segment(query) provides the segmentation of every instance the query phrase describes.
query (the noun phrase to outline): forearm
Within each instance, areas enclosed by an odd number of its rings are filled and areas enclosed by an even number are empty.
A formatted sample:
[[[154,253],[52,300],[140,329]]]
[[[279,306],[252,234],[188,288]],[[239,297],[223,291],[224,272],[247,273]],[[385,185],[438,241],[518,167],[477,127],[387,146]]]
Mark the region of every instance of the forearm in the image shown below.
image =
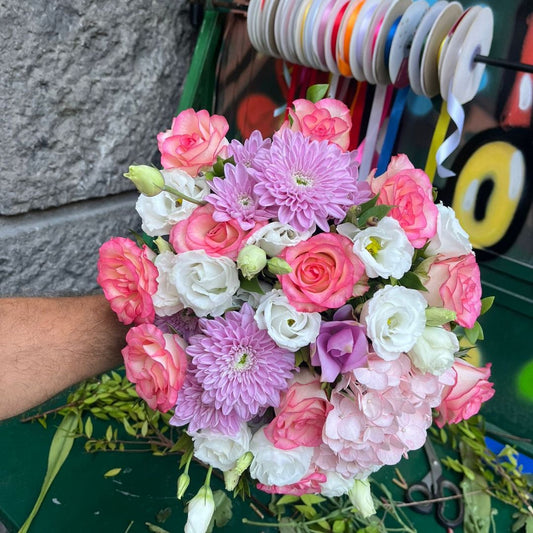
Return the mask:
[[[120,350],[125,344],[126,328],[118,322],[102,295],[65,298],[12,298],[0,299],[0,420],[20,413],[42,402],[71,385],[121,364],[122,360]]]

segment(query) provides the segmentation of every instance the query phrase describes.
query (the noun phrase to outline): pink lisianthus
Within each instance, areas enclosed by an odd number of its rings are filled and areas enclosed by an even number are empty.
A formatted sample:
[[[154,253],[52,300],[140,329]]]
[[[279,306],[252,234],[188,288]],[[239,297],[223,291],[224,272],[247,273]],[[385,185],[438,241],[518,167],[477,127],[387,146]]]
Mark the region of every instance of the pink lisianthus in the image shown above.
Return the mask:
[[[421,169],[415,169],[405,154],[393,157],[386,172],[375,179],[375,170],[369,175],[368,181],[374,194],[380,194],[376,204],[394,206],[389,215],[397,220],[414,248],[422,248],[428,240],[436,234],[438,210],[433,201],[432,186],[428,177]]]
[[[188,218],[179,222],[171,228],[169,239],[174,249],[178,253],[194,250],[203,250],[209,255],[213,257],[226,256],[236,261],[239,252],[253,232],[265,225],[265,221],[257,222],[252,230],[243,230],[238,221],[234,219],[220,222],[215,221],[213,217],[215,209],[210,203],[196,208]]]
[[[149,251],[146,246],[141,249],[131,240],[119,236],[108,241],[101,246],[99,252],[97,281],[102,288],[111,308],[117,315],[119,320],[124,324],[154,322],[155,315],[152,297],[157,290],[157,282],[158,270],[149,258]]]
[[[349,109],[344,103],[335,99],[327,98],[314,103],[305,99],[298,99],[293,102],[294,109],[289,110],[289,115],[293,123],[285,122],[280,131],[286,128],[303,133],[307,137],[319,141],[325,140],[338,146],[344,151],[348,149],[350,141],[350,132],[352,123]]]
[[[321,233],[299,243],[294,246],[285,248],[280,255],[292,268],[292,272],[278,276],[284,292],[290,303],[298,312],[320,312],[328,309],[342,307],[354,294],[354,288],[363,276],[366,268],[353,252],[353,244],[351,240],[341,235],[332,233]]]
[[[365,364],[368,352],[368,345],[364,326],[353,320],[351,306],[344,306],[335,313],[332,321],[322,322],[319,334],[315,342],[311,346],[311,364],[322,367],[320,381],[332,383],[340,373],[348,372]]]
[[[482,293],[479,267],[476,262],[475,255],[471,253],[463,256],[434,261],[428,271],[429,279],[423,283],[428,291],[423,293],[430,306],[441,306],[456,312],[456,322],[464,327],[469,328],[473,327],[481,311],[481,297]]]
[[[325,393],[321,388],[319,378],[309,371],[303,370],[294,377],[289,387],[282,395],[280,406],[276,410],[276,416],[269,425],[265,427],[264,431],[267,438],[277,449],[289,450],[300,446],[315,447],[322,443],[322,430],[328,413],[332,408],[328,401]]]
[[[457,376],[455,385],[447,387],[442,394],[444,398],[437,410],[438,416],[435,421],[438,427],[443,427],[446,423],[450,424],[454,424],[471,417],[478,413],[482,404],[490,399],[494,394],[493,383],[488,382],[491,372],[491,364],[489,363],[484,367],[479,368],[472,365],[461,359],[457,358],[452,368],[455,370]]]
[[[126,337],[127,345],[122,351],[127,377],[131,382],[136,384],[136,390],[140,397],[144,399],[151,409],[165,412],[174,407],[176,403],[179,391],[184,383],[187,364],[187,360],[185,352],[185,342],[178,335],[164,334],[152,324],[143,324],[130,329]]]
[[[298,496],[305,494],[318,494],[321,490],[321,484],[327,482],[327,476],[321,472],[313,471],[297,482],[289,485],[280,486],[274,485],[266,485],[259,483],[257,484],[257,488],[262,491],[271,494],[288,494]]]
[[[224,157],[226,153],[226,148],[229,143],[225,136],[230,126],[224,117],[217,115],[210,116],[206,109],[196,112],[192,109],[187,109],[174,118],[172,124],[172,129],[157,134],[158,147],[161,153],[161,163],[164,169],[178,168],[195,177],[202,168],[211,166],[215,163],[218,155]]]

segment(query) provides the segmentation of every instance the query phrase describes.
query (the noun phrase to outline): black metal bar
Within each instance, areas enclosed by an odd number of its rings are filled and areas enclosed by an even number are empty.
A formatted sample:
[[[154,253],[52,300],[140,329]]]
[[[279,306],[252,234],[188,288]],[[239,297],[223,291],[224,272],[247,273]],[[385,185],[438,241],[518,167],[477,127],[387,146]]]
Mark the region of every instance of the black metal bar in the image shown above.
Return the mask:
[[[522,63],[509,61],[504,59],[495,58],[477,54],[472,61],[476,62],[480,62],[484,63],[488,65],[500,67],[511,70],[520,71],[529,73],[533,73],[533,65],[529,64]]]

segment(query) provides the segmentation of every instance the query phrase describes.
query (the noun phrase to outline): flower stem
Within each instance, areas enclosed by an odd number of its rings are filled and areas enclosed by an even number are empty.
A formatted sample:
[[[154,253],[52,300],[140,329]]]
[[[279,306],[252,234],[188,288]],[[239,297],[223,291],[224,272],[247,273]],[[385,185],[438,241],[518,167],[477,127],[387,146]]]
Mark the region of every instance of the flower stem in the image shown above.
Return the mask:
[[[195,199],[185,194],[170,186],[165,184],[165,185],[162,190],[171,194],[172,194],[178,198],[178,199],[187,201],[194,204],[201,206],[206,204],[206,202],[198,200]]]

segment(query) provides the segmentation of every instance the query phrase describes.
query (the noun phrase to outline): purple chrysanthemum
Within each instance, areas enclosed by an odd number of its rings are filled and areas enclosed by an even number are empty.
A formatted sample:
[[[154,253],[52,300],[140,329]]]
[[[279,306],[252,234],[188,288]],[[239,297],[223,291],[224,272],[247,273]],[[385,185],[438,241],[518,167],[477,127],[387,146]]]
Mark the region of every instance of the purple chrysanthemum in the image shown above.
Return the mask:
[[[257,184],[254,189],[264,207],[275,207],[280,222],[289,224],[299,231],[306,231],[316,223],[322,230],[329,231],[328,218],[342,219],[358,194],[357,169],[352,152],[343,152],[337,145],[314,141],[300,133],[286,129],[274,137],[270,150],[258,153],[255,163],[261,168],[257,176]]]
[[[233,435],[239,432],[241,422],[241,418],[234,413],[228,415],[224,415],[221,410],[215,408],[214,405],[202,402],[202,395],[204,391],[202,387],[195,377],[195,370],[188,368],[186,377],[183,385],[178,393],[178,397],[174,415],[170,420],[170,425],[179,426],[188,425],[188,431],[191,433],[207,428],[229,435]]]
[[[203,389],[201,400],[204,404],[212,405],[225,416],[237,415],[243,421],[250,420],[265,408],[278,405],[280,400],[280,392],[287,389],[287,381],[291,378],[294,367],[294,354],[277,346],[265,330],[260,330],[254,319],[254,311],[248,304],[244,304],[239,312],[227,312],[224,318],[200,319],[200,327],[203,334],[192,337],[187,352],[195,369],[195,377]]]
[[[213,219],[218,222],[223,222],[232,219],[236,219],[243,230],[250,230],[255,226],[256,222],[268,220],[273,215],[272,211],[264,209],[260,204],[257,196],[254,192],[255,180],[242,162],[235,165],[225,164],[225,179],[215,177],[210,185],[215,194],[209,194],[205,199],[214,206]]]
[[[228,157],[233,156],[235,163],[243,163],[248,168],[254,168],[254,161],[257,154],[264,150],[268,150],[271,145],[271,139],[265,139],[264,140],[259,130],[254,130],[251,134],[249,138],[245,140],[243,144],[236,139],[232,140],[228,147]]]

